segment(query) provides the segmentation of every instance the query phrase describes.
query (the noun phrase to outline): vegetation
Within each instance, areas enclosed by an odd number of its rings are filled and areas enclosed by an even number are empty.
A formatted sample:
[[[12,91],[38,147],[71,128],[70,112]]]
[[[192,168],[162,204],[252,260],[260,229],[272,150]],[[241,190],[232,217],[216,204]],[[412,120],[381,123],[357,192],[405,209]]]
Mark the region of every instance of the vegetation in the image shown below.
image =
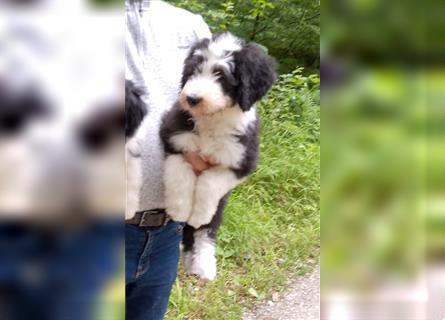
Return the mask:
[[[243,308],[258,300],[269,298],[272,293],[283,288],[290,273],[304,273],[312,258],[318,256],[319,234],[319,81],[318,76],[303,76],[300,68],[290,74],[283,75],[268,96],[259,106],[262,122],[261,160],[258,168],[254,174],[232,194],[231,199],[225,213],[225,221],[221,228],[217,245],[218,271],[218,278],[213,282],[202,284],[193,277],[188,277],[181,273],[172,293],[167,319],[239,319]]]
[[[281,73],[289,73],[299,66],[304,67],[305,73],[317,73],[319,68],[320,6],[319,1],[308,0],[205,0],[167,0],[168,2],[196,13],[201,14],[213,33],[229,31],[247,40],[256,42],[267,48],[270,54],[276,58],[279,63]]]
[[[163,0],[174,5],[202,15],[213,33],[229,31],[247,40],[256,42],[267,48],[270,54],[276,58],[279,63],[280,73],[291,73],[296,67],[304,67],[304,74],[318,73],[319,68],[320,10],[320,2],[316,0]],[[89,0],[98,6],[121,5],[124,0]]]

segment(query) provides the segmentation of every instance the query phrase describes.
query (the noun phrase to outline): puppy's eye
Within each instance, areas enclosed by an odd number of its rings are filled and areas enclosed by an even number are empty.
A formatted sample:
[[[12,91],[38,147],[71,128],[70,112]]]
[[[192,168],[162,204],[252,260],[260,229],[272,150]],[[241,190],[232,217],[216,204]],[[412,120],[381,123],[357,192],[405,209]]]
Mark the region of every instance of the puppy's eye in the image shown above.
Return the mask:
[[[196,64],[200,64],[204,61],[204,57],[201,55],[195,55],[194,57]]]
[[[224,70],[221,68],[214,68],[212,74],[213,72],[213,75],[220,77],[220,76],[224,76]]]
[[[222,54],[222,57],[229,57],[227,56],[231,55],[231,51],[224,50]]]

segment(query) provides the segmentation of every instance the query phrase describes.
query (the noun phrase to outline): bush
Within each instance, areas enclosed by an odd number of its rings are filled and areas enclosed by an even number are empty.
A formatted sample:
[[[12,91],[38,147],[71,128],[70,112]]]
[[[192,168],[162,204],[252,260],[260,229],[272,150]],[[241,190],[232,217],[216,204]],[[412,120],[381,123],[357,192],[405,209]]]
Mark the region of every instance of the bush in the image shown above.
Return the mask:
[[[276,58],[279,63],[280,73],[290,73],[298,66],[303,66],[308,74],[318,72],[319,68],[320,8],[320,2],[311,0],[204,0],[166,0],[174,5],[201,15],[209,26],[213,33],[229,31],[249,41],[257,42],[267,48],[270,54]]]

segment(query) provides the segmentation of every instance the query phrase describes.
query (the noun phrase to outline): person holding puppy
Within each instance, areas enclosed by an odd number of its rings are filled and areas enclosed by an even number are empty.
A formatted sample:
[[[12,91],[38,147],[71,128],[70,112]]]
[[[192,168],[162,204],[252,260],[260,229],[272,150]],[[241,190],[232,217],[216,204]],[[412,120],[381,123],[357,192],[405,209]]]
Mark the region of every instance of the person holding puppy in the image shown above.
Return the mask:
[[[182,237],[183,224],[170,220],[165,212],[163,179],[164,153],[159,134],[162,117],[174,103],[178,95],[183,64],[185,58],[192,44],[201,39],[211,37],[210,30],[201,17],[158,0],[126,0],[126,79],[131,80],[143,89],[146,94],[144,98],[149,111],[137,133],[141,148],[140,153],[142,169],[142,186],[140,191],[139,210],[126,218],[125,235],[126,247],[125,251],[126,273],[126,318],[130,320],[148,319],[153,320],[163,319],[166,310],[171,289],[176,277],[179,257],[179,244]],[[210,160],[201,158],[196,152],[183,155],[198,175],[213,165]]]

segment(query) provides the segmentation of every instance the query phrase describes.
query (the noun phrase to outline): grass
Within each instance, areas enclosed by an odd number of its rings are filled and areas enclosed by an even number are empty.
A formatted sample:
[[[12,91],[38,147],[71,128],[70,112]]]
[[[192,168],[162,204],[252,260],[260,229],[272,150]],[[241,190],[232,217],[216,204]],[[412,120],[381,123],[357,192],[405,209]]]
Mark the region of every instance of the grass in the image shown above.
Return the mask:
[[[181,272],[174,286],[166,319],[170,320],[221,319],[230,320],[240,319],[243,309],[251,307],[254,303],[270,297],[273,292],[283,290],[290,274],[304,274],[311,259],[318,254],[319,240],[319,131],[320,120],[318,76],[302,77],[301,70],[297,70],[292,74],[282,76],[268,96],[259,106],[262,122],[261,158],[258,168],[251,177],[234,191],[225,212],[225,220],[220,230],[217,244],[218,276],[216,280],[205,284],[192,277],[188,277]]]

